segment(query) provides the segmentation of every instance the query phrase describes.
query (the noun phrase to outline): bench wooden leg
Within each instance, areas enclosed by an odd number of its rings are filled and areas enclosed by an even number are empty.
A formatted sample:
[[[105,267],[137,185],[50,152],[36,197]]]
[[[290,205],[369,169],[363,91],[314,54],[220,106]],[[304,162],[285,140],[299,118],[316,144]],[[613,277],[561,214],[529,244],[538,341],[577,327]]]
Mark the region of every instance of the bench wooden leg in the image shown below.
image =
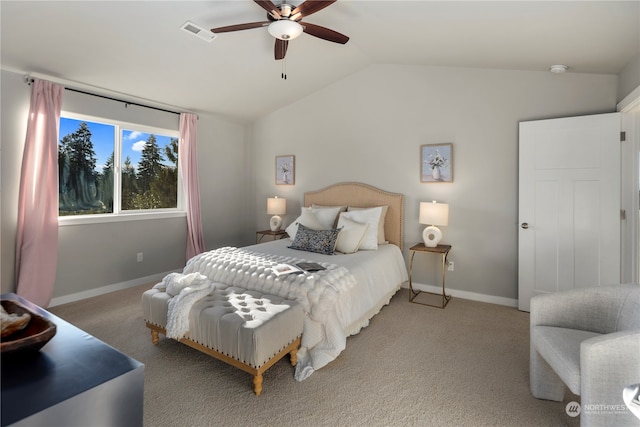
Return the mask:
[[[157,331],[153,330],[151,330],[151,334],[152,342],[154,345],[158,345],[159,339],[159,335]]]
[[[262,374],[258,374],[253,377],[254,388],[254,392],[257,396],[261,395],[262,391],[263,376]]]
[[[290,361],[292,366],[296,366],[297,362],[297,349],[295,349],[290,352]]]

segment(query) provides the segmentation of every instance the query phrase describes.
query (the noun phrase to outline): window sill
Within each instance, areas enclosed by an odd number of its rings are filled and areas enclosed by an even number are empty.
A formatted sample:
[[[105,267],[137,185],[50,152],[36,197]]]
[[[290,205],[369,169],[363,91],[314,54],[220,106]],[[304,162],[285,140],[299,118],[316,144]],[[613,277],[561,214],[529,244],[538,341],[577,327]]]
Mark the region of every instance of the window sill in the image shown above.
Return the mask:
[[[173,218],[186,217],[186,212],[182,211],[165,211],[161,212],[147,212],[127,213],[98,215],[74,216],[58,217],[58,223],[59,227],[77,225],[84,225],[104,223],[133,221],[144,220],[151,220]]]

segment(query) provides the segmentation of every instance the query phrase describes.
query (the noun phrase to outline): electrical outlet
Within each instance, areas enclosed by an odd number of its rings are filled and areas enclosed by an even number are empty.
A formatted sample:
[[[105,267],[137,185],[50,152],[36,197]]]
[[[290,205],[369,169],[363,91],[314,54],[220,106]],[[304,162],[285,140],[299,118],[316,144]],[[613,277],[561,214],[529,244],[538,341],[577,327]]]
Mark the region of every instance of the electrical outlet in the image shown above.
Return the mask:
[[[450,271],[454,271],[454,261],[448,261],[448,266],[447,270]]]
[[[143,252],[139,252],[138,254],[137,252],[137,262],[142,262],[143,260]]]

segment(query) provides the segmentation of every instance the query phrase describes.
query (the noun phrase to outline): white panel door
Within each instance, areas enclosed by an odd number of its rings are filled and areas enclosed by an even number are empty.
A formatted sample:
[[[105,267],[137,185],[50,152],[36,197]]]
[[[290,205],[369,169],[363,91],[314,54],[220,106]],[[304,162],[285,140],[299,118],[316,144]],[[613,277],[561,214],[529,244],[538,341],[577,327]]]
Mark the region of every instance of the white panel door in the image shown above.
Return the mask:
[[[531,297],[537,294],[602,285],[620,283],[620,113],[607,114],[526,122],[520,122],[519,169],[519,310],[528,311]]]

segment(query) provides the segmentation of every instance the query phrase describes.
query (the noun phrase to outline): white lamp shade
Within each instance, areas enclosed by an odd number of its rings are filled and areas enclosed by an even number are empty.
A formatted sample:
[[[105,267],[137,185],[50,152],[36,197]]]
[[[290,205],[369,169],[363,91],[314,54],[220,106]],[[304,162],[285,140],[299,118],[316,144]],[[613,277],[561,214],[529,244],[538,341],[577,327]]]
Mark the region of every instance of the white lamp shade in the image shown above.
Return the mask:
[[[303,27],[297,22],[285,19],[283,19],[271,23],[268,27],[268,32],[274,37],[283,40],[290,40],[294,39],[300,35],[303,31]]]
[[[448,204],[434,202],[421,202],[420,204],[419,223],[429,225],[440,226],[444,226],[448,225],[448,218],[449,208]]]
[[[276,197],[272,198],[268,198],[267,205],[267,213],[271,215],[282,215],[286,213],[286,199]]]

